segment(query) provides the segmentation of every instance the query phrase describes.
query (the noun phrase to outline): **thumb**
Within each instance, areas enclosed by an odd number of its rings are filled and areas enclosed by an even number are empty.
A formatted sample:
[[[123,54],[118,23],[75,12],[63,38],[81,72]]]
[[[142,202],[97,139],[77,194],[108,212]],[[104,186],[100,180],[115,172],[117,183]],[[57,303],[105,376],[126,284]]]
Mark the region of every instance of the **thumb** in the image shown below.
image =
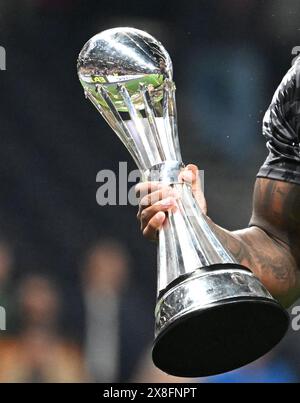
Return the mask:
[[[190,184],[193,194],[199,205],[202,211],[206,214],[207,212],[207,208],[205,198],[202,189],[200,176],[198,167],[196,165],[192,164],[188,164],[183,170],[180,174],[179,180],[186,183]]]

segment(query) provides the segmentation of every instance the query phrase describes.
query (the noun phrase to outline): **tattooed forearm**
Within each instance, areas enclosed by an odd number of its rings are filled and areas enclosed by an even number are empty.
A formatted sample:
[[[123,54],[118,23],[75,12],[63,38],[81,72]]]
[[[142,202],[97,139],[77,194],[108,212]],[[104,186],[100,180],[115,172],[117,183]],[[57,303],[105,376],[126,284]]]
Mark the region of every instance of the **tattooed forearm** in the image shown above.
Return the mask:
[[[249,228],[238,231],[232,232],[223,229],[211,222],[220,239],[237,261],[252,270],[274,296],[280,299],[283,304],[288,305],[300,296],[300,190],[300,186],[267,179],[258,179],[256,183],[253,202],[253,213]]]
[[[300,186],[285,182],[260,178],[256,182],[253,199],[253,212],[250,225],[261,227],[271,235],[284,242],[291,247],[296,248],[295,252],[299,253],[300,233]]]

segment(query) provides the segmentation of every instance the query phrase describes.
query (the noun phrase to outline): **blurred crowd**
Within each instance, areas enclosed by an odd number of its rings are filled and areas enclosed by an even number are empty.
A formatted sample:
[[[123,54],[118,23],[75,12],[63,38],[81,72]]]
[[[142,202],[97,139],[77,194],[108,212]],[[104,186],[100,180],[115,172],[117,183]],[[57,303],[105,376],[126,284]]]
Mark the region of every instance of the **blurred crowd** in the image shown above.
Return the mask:
[[[150,347],[153,330],[152,322],[144,308],[144,302],[128,284],[130,265],[128,252],[122,245],[111,239],[96,242],[88,251],[82,260],[81,281],[85,312],[85,335],[83,344],[76,343],[72,337],[65,332],[63,312],[63,308],[67,301],[63,301],[61,290],[56,281],[49,275],[43,275],[38,272],[26,274],[17,281],[13,281],[13,256],[8,245],[3,242],[0,246],[0,305],[6,309],[6,331],[0,339],[0,382],[88,382],[147,381],[176,382],[180,380],[167,376],[153,366],[150,357]]]
[[[125,382],[234,382],[298,382],[300,378],[297,368],[279,349],[274,351],[255,363],[236,371],[206,379],[187,379],[170,376],[155,368],[151,360],[152,319],[147,310],[143,299],[130,285],[130,258],[126,249],[119,243],[111,239],[104,239],[91,246],[83,258],[80,272],[85,315],[85,325],[84,340],[81,344],[64,330],[64,305],[69,302],[63,300],[59,285],[53,277],[38,272],[26,274],[14,282],[14,263],[12,250],[8,244],[3,241],[0,245],[0,305],[6,309],[6,331],[0,336],[0,382]]]
[[[281,78],[291,65],[299,39],[300,4],[298,0],[191,0],[185,3],[156,0],[150,2],[93,0],[0,0],[0,45],[6,48],[8,70],[0,72],[0,174],[1,178],[0,209],[0,304],[6,311],[6,330],[0,330],[0,382],[113,382],[117,381],[156,382],[175,382],[188,380],[170,377],[155,369],[151,361],[151,344],[153,339],[156,278],[155,246],[142,239],[135,217],[136,211],[132,206],[97,206],[95,195],[97,190],[96,176],[99,169],[110,169],[118,173],[118,161],[129,161],[129,169],[135,168],[127,152],[102,119],[85,100],[76,75],[76,59],[83,44],[95,33],[114,26],[132,26],[148,31],[162,41],[173,59],[183,160],[197,164],[205,173],[205,192],[211,218],[230,230],[246,226],[250,217],[252,190],[256,172],[266,155],[265,143],[261,133],[261,124],[264,113]],[[192,382],[238,382],[243,381],[292,382],[300,380],[300,334],[291,329],[281,345],[261,360],[235,372]]]

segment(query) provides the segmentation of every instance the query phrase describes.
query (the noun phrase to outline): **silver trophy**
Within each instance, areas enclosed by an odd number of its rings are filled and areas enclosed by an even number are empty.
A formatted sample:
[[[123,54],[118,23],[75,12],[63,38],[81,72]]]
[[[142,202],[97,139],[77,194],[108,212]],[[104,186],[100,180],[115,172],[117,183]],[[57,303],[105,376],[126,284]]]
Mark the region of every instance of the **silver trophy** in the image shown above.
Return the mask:
[[[189,185],[178,181],[178,176],[183,167],[178,137],[174,82],[170,56],[161,43],[145,32],[131,28],[114,28],[97,34],[86,43],[80,53],[78,61],[78,74],[86,96],[94,105],[127,148],[141,172],[143,180],[162,181],[175,188],[179,196],[176,212],[169,212],[167,219],[159,233],[158,254],[158,289],[155,313],[155,338],[152,356],[156,366],[169,374],[188,377],[208,376],[237,368],[259,358],[280,341],[288,327],[288,317],[286,312],[270,294],[249,269],[238,264],[220,240],[196,202]]]

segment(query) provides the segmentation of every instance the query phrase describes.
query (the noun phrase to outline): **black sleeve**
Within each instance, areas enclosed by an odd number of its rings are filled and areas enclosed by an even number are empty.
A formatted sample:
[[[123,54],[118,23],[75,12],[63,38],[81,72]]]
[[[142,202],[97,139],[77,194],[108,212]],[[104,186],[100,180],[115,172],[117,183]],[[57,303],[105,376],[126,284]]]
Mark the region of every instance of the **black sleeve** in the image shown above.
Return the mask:
[[[259,170],[258,177],[265,177],[278,180],[300,184],[300,83],[300,56],[295,62],[291,69],[288,71],[275,93],[270,106],[265,115],[263,123],[263,134],[267,141],[267,147],[269,151],[269,155],[263,165]]]

